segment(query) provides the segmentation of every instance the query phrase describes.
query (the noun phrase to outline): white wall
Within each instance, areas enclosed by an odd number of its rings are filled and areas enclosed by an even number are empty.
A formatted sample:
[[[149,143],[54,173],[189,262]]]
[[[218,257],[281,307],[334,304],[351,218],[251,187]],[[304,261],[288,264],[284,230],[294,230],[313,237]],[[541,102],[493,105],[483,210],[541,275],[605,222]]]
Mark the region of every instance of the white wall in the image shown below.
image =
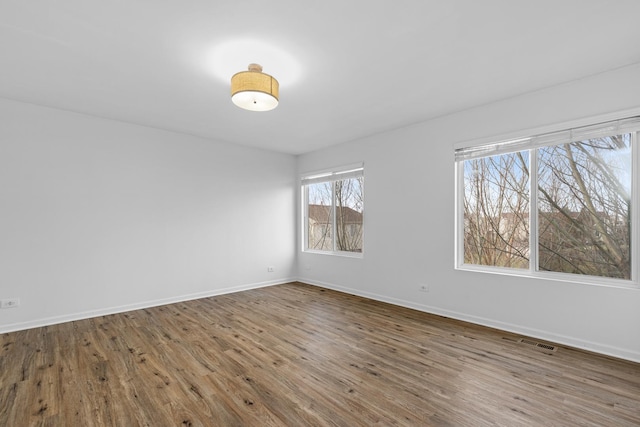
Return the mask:
[[[287,281],[295,275],[295,157],[232,145],[154,129],[0,99],[0,298],[20,297],[21,307],[0,310],[0,332],[13,330],[140,307]],[[267,266],[277,267],[274,273],[267,273]]]
[[[300,156],[298,164],[299,174],[360,161],[365,162],[365,230],[364,259],[302,253],[298,257],[300,280],[398,304],[634,360],[640,361],[640,290],[615,288],[454,270],[454,178],[453,145],[458,142],[507,134],[632,108],[640,107],[640,66],[636,65],[553,88],[502,101],[420,124]],[[429,285],[429,293],[417,291],[422,283]]]

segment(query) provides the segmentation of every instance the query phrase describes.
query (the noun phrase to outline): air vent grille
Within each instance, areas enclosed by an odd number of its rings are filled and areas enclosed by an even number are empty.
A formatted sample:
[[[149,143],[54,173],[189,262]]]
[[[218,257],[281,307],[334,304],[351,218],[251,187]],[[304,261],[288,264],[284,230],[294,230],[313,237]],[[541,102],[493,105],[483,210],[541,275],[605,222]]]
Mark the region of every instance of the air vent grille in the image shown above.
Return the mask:
[[[557,347],[553,345],[542,343],[537,342],[526,338],[522,338],[518,340],[518,342],[543,350],[551,352],[555,352],[557,349]]]

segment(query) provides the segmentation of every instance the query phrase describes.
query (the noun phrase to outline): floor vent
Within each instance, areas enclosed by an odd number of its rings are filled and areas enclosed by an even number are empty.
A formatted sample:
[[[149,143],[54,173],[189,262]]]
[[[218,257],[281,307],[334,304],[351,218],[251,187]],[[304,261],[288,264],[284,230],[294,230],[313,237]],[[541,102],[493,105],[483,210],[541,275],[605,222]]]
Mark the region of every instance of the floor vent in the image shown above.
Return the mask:
[[[554,352],[557,350],[557,347],[549,344],[541,343],[524,338],[522,338],[517,341],[519,342],[545,351]]]

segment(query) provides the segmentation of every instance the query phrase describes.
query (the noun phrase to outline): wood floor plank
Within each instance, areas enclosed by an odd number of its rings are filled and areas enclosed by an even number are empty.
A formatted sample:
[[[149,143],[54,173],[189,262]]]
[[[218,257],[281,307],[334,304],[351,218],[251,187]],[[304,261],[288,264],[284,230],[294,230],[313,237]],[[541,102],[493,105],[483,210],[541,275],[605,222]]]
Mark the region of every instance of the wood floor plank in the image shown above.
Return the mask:
[[[519,342],[517,335],[299,283],[287,284],[0,335],[0,426],[13,426],[475,426],[640,426],[640,364],[560,346],[555,352],[542,352]]]

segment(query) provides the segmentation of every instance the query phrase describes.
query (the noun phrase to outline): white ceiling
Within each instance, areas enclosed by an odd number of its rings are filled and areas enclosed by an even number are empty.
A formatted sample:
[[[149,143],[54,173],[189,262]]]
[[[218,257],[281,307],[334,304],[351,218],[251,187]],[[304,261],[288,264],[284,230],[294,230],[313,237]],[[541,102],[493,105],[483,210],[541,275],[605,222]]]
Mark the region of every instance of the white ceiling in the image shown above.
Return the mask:
[[[0,0],[0,97],[27,102],[293,154],[298,154],[640,62],[640,0],[627,0],[327,0],[315,2],[288,0]],[[280,82],[280,105],[273,111],[262,113],[244,111],[231,104],[228,81],[233,73],[244,70],[250,62],[258,62]]]

